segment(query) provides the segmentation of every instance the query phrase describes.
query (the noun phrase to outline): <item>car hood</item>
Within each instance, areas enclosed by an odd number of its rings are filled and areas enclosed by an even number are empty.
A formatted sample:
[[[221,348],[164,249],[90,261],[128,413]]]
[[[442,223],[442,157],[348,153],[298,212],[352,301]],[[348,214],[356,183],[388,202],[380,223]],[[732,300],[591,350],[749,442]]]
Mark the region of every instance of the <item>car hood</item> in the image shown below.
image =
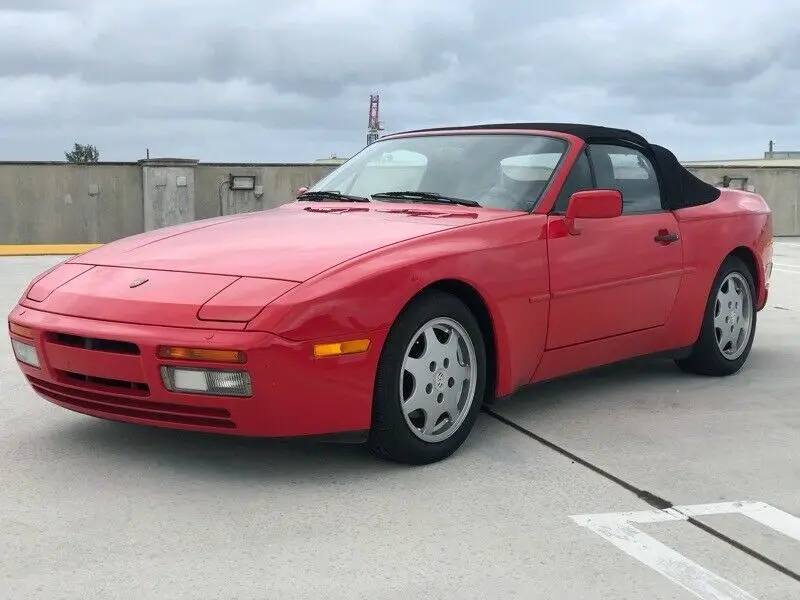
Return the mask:
[[[245,277],[255,277],[302,282],[334,266],[368,252],[413,238],[453,228],[510,216],[508,211],[432,205],[399,205],[384,203],[363,207],[350,204],[295,202],[262,212],[206,220],[153,231],[112,242],[72,259],[70,263],[88,265]]]

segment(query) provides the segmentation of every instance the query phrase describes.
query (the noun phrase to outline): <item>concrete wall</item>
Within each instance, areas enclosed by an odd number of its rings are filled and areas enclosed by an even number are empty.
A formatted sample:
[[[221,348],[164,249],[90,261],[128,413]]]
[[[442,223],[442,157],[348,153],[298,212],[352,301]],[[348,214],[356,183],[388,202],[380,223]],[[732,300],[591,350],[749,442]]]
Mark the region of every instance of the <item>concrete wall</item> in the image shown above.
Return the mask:
[[[743,178],[735,184],[753,185],[756,193],[760,194],[769,205],[773,213],[774,236],[800,236],[800,168],[790,167],[757,168],[749,167],[692,167],[688,169],[701,179],[714,185],[719,185],[725,176],[732,178]]]
[[[196,186],[195,207],[196,218],[200,219],[229,214],[234,214],[268,209],[294,200],[297,189],[303,186],[311,186],[333,170],[335,165],[298,164],[276,165],[262,165],[204,164],[198,166],[195,175]],[[253,191],[230,191],[226,185],[229,175],[255,175],[256,184],[262,186],[262,193],[259,198]]]
[[[175,225],[195,220],[195,173],[197,165],[196,160],[162,159],[150,160],[140,161],[142,174],[144,230],[148,231],[171,225]]]
[[[311,185],[334,169],[336,165],[298,164],[251,164],[247,165],[203,164],[187,159],[152,159],[133,163],[102,163],[87,165],[75,165],[67,163],[0,163],[0,245],[27,244],[68,244],[103,243],[148,230],[198,219],[265,209],[293,200],[298,187]],[[257,184],[264,189],[260,198],[252,191],[229,191],[223,182],[227,182],[229,173],[255,176]]]
[[[61,163],[15,164],[0,163],[0,244],[102,243],[143,231],[143,196],[141,168],[136,163],[120,164],[76,165]]]
[[[65,163],[0,163],[0,244],[56,244],[102,243],[158,227],[227,214],[264,210],[292,200],[298,187],[312,185],[334,169],[337,165],[314,164],[204,164],[185,159],[154,159],[133,163],[102,163],[90,165],[76,165]],[[718,185],[724,177],[745,177],[767,201],[773,210],[775,234],[779,236],[800,236],[800,168],[788,167],[755,168],[751,167],[694,167],[689,168],[702,179]],[[230,175],[253,175],[262,192],[228,190],[226,183]]]

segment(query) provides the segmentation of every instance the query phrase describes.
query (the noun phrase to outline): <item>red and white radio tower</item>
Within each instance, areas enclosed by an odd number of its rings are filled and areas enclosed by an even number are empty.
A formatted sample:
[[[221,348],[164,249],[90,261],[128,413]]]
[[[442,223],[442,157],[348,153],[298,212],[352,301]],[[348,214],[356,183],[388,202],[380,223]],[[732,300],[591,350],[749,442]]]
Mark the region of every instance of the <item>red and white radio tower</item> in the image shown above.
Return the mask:
[[[370,95],[369,115],[367,133],[367,145],[374,143],[379,137],[379,132],[384,129],[379,117],[379,107],[380,103],[378,94]]]

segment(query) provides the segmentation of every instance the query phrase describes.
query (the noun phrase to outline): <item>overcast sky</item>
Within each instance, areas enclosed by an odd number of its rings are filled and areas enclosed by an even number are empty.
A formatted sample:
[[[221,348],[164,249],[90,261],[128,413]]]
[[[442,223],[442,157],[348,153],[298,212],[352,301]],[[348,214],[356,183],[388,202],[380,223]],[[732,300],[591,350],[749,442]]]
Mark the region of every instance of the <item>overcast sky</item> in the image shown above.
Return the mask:
[[[205,162],[291,162],[354,153],[365,144],[369,94],[379,92],[387,132],[426,126],[506,121],[580,121],[635,129],[655,142],[670,146],[682,160],[761,156],[771,138],[779,149],[800,149],[800,0],[559,0],[551,4],[540,0],[82,0],[0,0],[0,160],[60,160],[74,141],[96,144],[103,160],[132,161],[143,157],[148,146],[152,156],[196,158]]]

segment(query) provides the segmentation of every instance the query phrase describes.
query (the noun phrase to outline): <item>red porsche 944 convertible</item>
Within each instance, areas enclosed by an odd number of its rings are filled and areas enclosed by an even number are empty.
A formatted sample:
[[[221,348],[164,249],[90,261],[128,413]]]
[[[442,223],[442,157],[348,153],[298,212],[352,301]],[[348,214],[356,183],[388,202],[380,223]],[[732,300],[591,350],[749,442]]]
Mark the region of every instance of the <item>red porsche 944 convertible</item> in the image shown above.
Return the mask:
[[[630,131],[579,124],[520,123],[431,129],[388,135],[363,150],[291,202],[263,212],[222,217],[169,227],[122,239],[69,259],[34,279],[9,316],[9,330],[19,367],[36,393],[59,406],[96,417],[153,426],[264,437],[317,436],[364,443],[379,457],[412,464],[431,463],[451,455],[465,441],[484,403],[496,401],[530,384],[638,356],[667,354],[685,371],[717,377],[737,373],[749,356],[756,329],[757,313],[766,305],[772,258],[772,215],[757,193],[708,185],[688,172],[670,151]]]

